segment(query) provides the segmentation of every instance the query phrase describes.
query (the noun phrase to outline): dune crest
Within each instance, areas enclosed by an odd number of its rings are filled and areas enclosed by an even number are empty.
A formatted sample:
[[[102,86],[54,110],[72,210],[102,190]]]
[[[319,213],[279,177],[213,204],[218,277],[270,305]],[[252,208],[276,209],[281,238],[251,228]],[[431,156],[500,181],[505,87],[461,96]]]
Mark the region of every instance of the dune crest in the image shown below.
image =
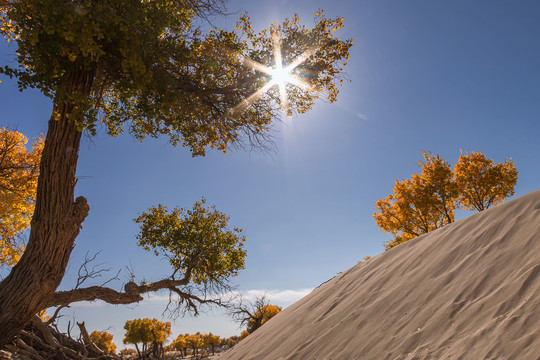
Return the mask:
[[[529,194],[451,224],[403,244],[354,267],[337,276],[279,314],[261,328],[219,358],[223,360],[299,359],[338,360],[366,359],[539,359],[540,350],[540,189]]]

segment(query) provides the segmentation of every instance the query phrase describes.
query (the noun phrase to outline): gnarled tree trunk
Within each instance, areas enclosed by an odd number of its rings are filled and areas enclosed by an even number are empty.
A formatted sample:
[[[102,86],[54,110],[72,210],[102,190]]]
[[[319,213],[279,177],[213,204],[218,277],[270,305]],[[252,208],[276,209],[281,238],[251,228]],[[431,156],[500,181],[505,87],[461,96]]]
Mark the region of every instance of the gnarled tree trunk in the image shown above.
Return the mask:
[[[45,308],[62,279],[76,238],[89,209],[85,198],[81,197],[74,199],[75,178],[81,134],[77,128],[73,114],[74,110],[73,104],[58,100],[58,90],[54,105],[54,113],[50,120],[42,156],[36,198],[35,210],[32,218],[30,235],[26,250],[18,263],[0,284],[0,348],[6,344],[23,329],[36,313]],[[95,71],[78,69],[63,77],[60,89],[68,94],[84,95],[87,99],[91,91]]]

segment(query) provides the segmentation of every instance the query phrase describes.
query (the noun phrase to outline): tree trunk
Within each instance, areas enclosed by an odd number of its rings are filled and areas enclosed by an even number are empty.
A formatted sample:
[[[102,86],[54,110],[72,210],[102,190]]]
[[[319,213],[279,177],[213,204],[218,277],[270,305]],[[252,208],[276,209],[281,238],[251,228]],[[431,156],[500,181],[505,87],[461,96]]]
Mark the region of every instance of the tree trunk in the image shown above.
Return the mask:
[[[36,198],[35,210],[32,218],[30,235],[26,250],[18,263],[13,268],[9,275],[0,283],[0,348],[12,340],[37,313],[44,308],[62,280],[76,237],[89,210],[85,197],[79,197],[74,201],[75,178],[81,134],[76,125],[72,115],[74,111],[73,104],[59,100],[62,90],[67,94],[82,95],[87,98],[90,94],[95,71],[78,69],[63,78],[55,99],[53,114],[50,120],[42,156]]]

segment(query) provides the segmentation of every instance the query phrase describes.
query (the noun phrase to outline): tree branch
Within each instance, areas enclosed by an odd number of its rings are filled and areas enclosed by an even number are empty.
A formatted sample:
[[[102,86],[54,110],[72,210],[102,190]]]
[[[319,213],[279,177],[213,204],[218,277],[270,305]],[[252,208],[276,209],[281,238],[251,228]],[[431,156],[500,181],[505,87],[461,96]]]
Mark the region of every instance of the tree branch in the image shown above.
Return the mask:
[[[180,296],[182,300],[186,300],[191,307],[190,301],[194,300],[200,303],[205,303],[212,302],[218,304],[218,301],[213,300],[201,299],[194,295],[184,292],[177,288],[179,286],[186,286],[189,282],[189,278],[185,277],[179,280],[165,279],[153,283],[138,285],[132,281],[128,282],[124,287],[124,292],[120,292],[107,287],[97,286],[93,286],[85,288],[80,288],[67,291],[57,291],[48,302],[47,307],[53,307],[71,304],[72,302],[101,300],[111,304],[126,304],[135,303],[143,300],[142,294],[150,292],[155,292],[162,289],[168,289],[173,291]]]

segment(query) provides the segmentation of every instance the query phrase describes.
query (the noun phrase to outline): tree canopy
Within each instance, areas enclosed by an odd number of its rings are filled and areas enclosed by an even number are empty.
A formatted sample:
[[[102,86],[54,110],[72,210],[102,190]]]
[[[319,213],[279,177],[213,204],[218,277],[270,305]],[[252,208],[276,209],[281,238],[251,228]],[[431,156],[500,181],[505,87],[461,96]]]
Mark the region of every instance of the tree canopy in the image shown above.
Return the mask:
[[[24,250],[23,242],[17,241],[17,237],[25,230],[29,228],[34,206],[41,153],[43,146],[43,139],[37,139],[33,142],[31,152],[26,147],[28,140],[22,133],[2,128],[0,132],[0,265],[12,266],[18,261]]]
[[[495,164],[493,160],[487,158],[481,153],[462,154],[453,169],[448,162],[442,159],[440,155],[422,152],[424,161],[420,161],[421,173],[413,174],[410,179],[396,180],[391,194],[386,198],[378,200],[375,206],[377,210],[373,216],[377,224],[382,231],[392,234],[395,238],[384,245],[387,250],[403,242],[441,227],[454,221],[455,217],[455,212],[457,208],[482,211],[503,201],[506,197],[514,194],[514,187],[517,180],[517,171],[513,162],[508,159],[503,163]]]
[[[229,217],[217,210],[214,206],[207,208],[203,205],[207,202],[203,199],[194,204],[192,209],[175,208],[170,213],[164,205],[151,208],[134,220],[140,225],[140,232],[137,236],[139,246],[158,255],[164,255],[169,261],[175,273],[179,272],[188,275],[194,284],[209,284],[237,275],[239,270],[244,268],[244,261],[246,253],[242,246],[246,239],[241,235],[242,229],[238,228],[228,229]]]
[[[17,77],[21,88],[34,87],[58,101],[66,101],[74,105],[71,116],[77,119],[78,127],[94,132],[99,123],[104,124],[111,135],[115,136],[127,130],[140,139],[150,136],[167,135],[174,144],[180,143],[190,148],[195,155],[203,155],[207,146],[224,150],[228,144],[241,140],[241,134],[257,137],[270,129],[271,122],[282,108],[276,89],[263,94],[250,106],[238,106],[269,81],[269,75],[246,65],[246,58],[264,65],[274,66],[276,41],[280,44],[283,64],[289,64],[304,56],[294,72],[307,85],[303,88],[288,86],[287,105],[293,111],[306,112],[321,95],[334,102],[338,92],[336,83],[348,58],[352,40],[342,40],[334,37],[335,30],[343,26],[341,18],[327,19],[322,11],[317,11],[315,25],[312,30],[301,24],[297,15],[258,33],[254,33],[248,14],[241,16],[235,31],[213,29],[204,35],[193,25],[202,17],[223,11],[219,1],[171,1],[163,0],[136,2],[124,0],[110,2],[45,0],[3,1],[0,33],[17,44],[18,67],[3,66],[1,72]],[[82,71],[91,78],[92,85],[85,94],[68,92],[64,81],[66,76]]]

